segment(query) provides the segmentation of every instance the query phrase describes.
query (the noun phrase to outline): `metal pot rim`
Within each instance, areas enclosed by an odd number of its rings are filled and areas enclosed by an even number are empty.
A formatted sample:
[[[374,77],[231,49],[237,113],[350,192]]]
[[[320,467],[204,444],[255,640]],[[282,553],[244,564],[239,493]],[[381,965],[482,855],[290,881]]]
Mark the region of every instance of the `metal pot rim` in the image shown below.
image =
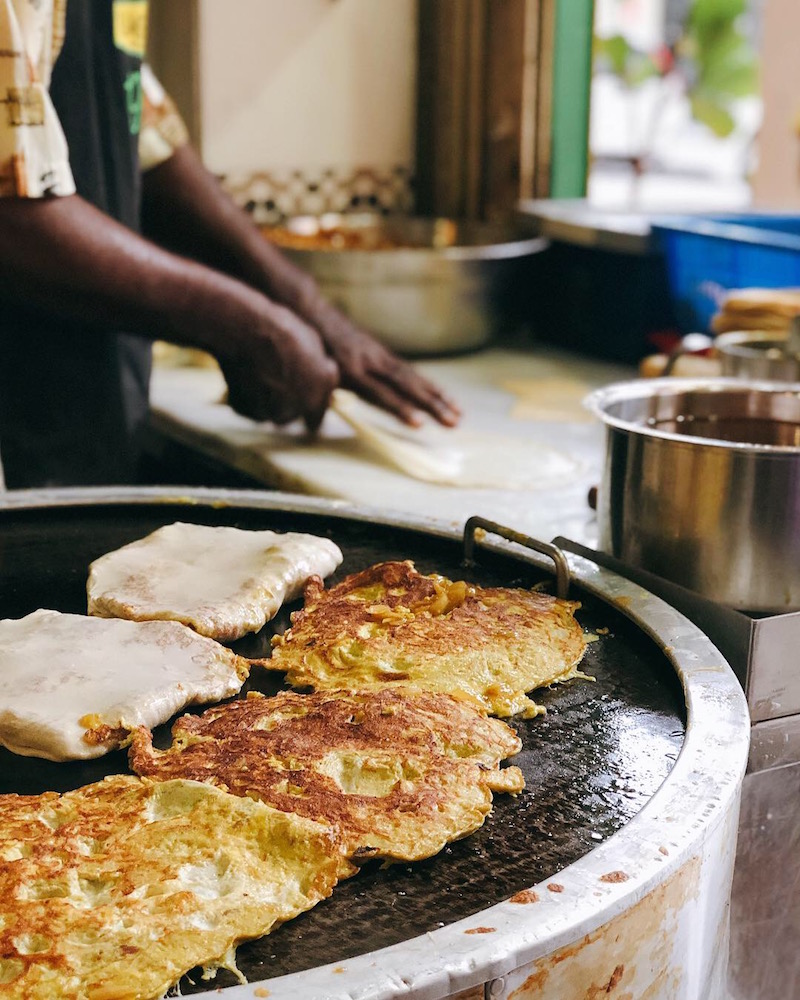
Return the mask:
[[[728,331],[717,336],[714,340],[714,350],[720,353],[734,354],[738,357],[764,357],[764,350],[769,350],[771,345],[786,343],[788,336],[780,331],[758,330],[744,330],[740,331]]]
[[[360,263],[377,258],[398,261],[424,261],[426,257],[438,260],[458,261],[511,259],[539,252],[548,246],[548,240],[537,236],[469,246],[455,246],[439,248],[429,247],[404,247],[368,250],[364,249],[320,249],[282,248],[284,252],[291,254],[297,261],[317,258],[323,255],[327,258],[352,260]]]
[[[776,445],[732,441],[677,433],[618,417],[608,412],[608,408],[616,403],[641,399],[674,397],[689,392],[710,395],[727,392],[736,394],[751,393],[796,396],[800,401],[800,382],[785,382],[718,377],[701,379],[668,377],[652,379],[640,379],[610,384],[594,391],[584,398],[582,405],[610,427],[632,434],[694,447],[706,447],[751,454],[800,455],[800,446]]]
[[[300,262],[314,259],[352,260],[361,265],[368,260],[383,259],[400,262],[424,262],[427,258],[452,261],[511,259],[539,252],[549,244],[541,235],[530,233],[530,228],[510,223],[503,225],[480,222],[471,225],[487,237],[492,233],[503,234],[500,239],[494,240],[487,238],[479,242],[438,247],[428,245],[367,249],[355,248],[351,249],[286,247],[282,248]],[[431,225],[438,221],[452,221],[458,224],[464,221],[456,219],[450,220],[433,216],[384,216],[378,213],[327,213],[321,217],[305,214],[294,216],[287,220],[287,225],[305,220],[319,223],[321,219],[338,220],[335,224],[356,231],[360,228],[371,227],[379,230],[404,228],[418,224]]]

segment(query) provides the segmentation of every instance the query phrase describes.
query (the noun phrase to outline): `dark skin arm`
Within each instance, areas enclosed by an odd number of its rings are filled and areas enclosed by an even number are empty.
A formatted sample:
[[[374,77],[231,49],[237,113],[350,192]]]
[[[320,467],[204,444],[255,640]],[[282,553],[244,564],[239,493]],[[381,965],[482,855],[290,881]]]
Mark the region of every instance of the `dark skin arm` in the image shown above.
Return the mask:
[[[228,383],[231,406],[256,420],[270,419],[281,424],[302,416],[313,430],[321,422],[339,373],[316,331],[286,307],[275,303],[242,281],[167,251],[137,235],[76,196],[47,199],[0,198],[0,300],[34,303],[56,314],[69,315],[155,339],[160,338],[206,350],[216,356]]]
[[[459,409],[431,382],[348,319],[322,296],[315,282],[262,236],[247,214],[232,201],[189,146],[184,146],[165,162],[144,174],[143,224],[145,233],[157,242],[237,277],[288,308],[319,333],[328,351],[339,367],[341,384],[413,425],[420,424],[423,410],[445,425],[454,425],[460,417]]]

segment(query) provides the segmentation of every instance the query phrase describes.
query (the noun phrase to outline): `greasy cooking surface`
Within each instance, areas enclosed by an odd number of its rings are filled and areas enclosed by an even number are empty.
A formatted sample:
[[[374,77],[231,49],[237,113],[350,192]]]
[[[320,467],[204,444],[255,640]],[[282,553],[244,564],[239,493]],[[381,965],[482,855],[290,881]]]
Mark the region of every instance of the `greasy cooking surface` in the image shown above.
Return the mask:
[[[571,595],[584,603],[576,617],[590,631],[604,630],[587,651],[582,667],[597,682],[575,681],[537,694],[536,700],[549,708],[546,717],[510,721],[523,740],[523,751],[511,761],[525,773],[526,790],[517,797],[497,795],[491,816],[480,830],[427,861],[382,870],[376,861],[339,887],[330,899],[263,939],[241,947],[237,964],[251,981],[339,961],[421,934],[476,912],[558,872],[618,830],[645,804],[667,775],[681,747],[685,723],[682,694],[666,657],[640,630],[607,605],[577,592]],[[31,511],[0,511],[0,617],[18,617],[40,606],[75,612],[84,611],[86,571],[91,559],[175,520],[234,525],[243,528],[306,531],[329,535],[343,550],[346,559],[331,581],[381,560],[412,558],[422,573],[436,572],[488,586],[529,584],[542,578],[536,570],[502,557],[483,555],[476,571],[462,569],[460,544],[409,530],[315,514],[191,506],[134,504]],[[0,753],[0,792],[65,790],[127,767],[124,754],[116,752],[96,761],[62,765]],[[270,632],[289,625],[286,610],[263,633],[235,644],[238,653],[267,656]],[[228,972],[210,983],[181,981],[184,995],[234,983]],[[279,676],[254,671],[248,686],[272,693],[281,683]],[[168,744],[168,726],[156,735],[160,746]]]

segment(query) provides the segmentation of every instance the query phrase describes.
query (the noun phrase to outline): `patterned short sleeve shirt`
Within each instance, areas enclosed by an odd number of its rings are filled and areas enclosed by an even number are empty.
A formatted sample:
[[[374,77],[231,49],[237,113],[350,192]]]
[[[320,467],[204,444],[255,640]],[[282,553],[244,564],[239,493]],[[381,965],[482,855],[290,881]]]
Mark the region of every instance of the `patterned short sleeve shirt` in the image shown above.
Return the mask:
[[[0,197],[33,197],[69,195],[75,192],[66,139],[48,93],[52,69],[63,44],[67,0],[0,0]],[[139,151],[141,168],[147,169],[169,158],[176,149],[189,140],[186,128],[175,106],[146,64],[141,73]],[[147,3],[140,1],[113,0],[115,30],[125,34],[124,44],[144,45],[147,32]]]

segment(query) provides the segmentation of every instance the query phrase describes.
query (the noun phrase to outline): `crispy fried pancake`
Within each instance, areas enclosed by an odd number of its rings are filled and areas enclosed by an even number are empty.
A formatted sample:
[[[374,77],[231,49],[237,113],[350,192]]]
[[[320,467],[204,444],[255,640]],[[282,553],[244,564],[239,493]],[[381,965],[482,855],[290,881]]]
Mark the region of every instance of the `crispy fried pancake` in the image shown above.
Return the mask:
[[[212,702],[236,694],[249,674],[250,662],[217,643],[174,621],[135,622],[99,619],[41,609],[21,619],[0,620],[0,744],[18,754],[60,760],[97,757],[120,745],[132,727],[158,725],[189,704]]]
[[[487,711],[504,717],[518,713],[530,717],[544,711],[524,695],[530,690],[574,677],[587,644],[573,613],[581,605],[525,589],[485,588],[418,573],[411,562],[386,562],[354,574],[326,592],[320,579],[308,581],[303,609],[292,616],[292,627],[282,636],[276,637],[270,667],[285,671],[290,685],[318,689],[366,690],[388,686],[466,694],[476,699]]]
[[[131,776],[117,776],[63,795],[0,795],[0,995],[18,1000],[59,1000],[70,997],[92,1000],[133,1000],[160,997],[182,974],[197,965],[221,964],[232,945],[268,933],[276,924],[296,916],[330,894],[337,880],[352,871],[335,832],[323,825],[269,808],[262,803],[230,795],[203,783],[176,781],[151,783]]]
[[[307,534],[241,530],[233,527],[216,527],[176,522],[103,556],[91,563],[87,587],[89,614],[101,617],[141,620],[166,619],[179,621],[200,633],[227,643],[262,628],[277,612],[283,603],[299,596],[306,581],[313,575],[326,577],[343,561],[341,551],[331,540]]]
[[[446,843],[477,830],[492,807],[492,791],[520,792],[524,783],[518,767],[499,769],[498,762],[522,748],[514,730],[461,700],[443,694],[379,691],[350,694],[343,693],[303,695],[285,691],[270,699],[257,695],[207,710],[202,716],[185,716],[174,723],[172,748],[163,752],[154,750],[147,730],[135,732],[129,759],[138,774],[160,778],[181,777],[214,782],[236,794],[256,796],[276,808],[337,825],[342,831],[349,852],[360,859],[374,856],[415,861],[436,854]]]

